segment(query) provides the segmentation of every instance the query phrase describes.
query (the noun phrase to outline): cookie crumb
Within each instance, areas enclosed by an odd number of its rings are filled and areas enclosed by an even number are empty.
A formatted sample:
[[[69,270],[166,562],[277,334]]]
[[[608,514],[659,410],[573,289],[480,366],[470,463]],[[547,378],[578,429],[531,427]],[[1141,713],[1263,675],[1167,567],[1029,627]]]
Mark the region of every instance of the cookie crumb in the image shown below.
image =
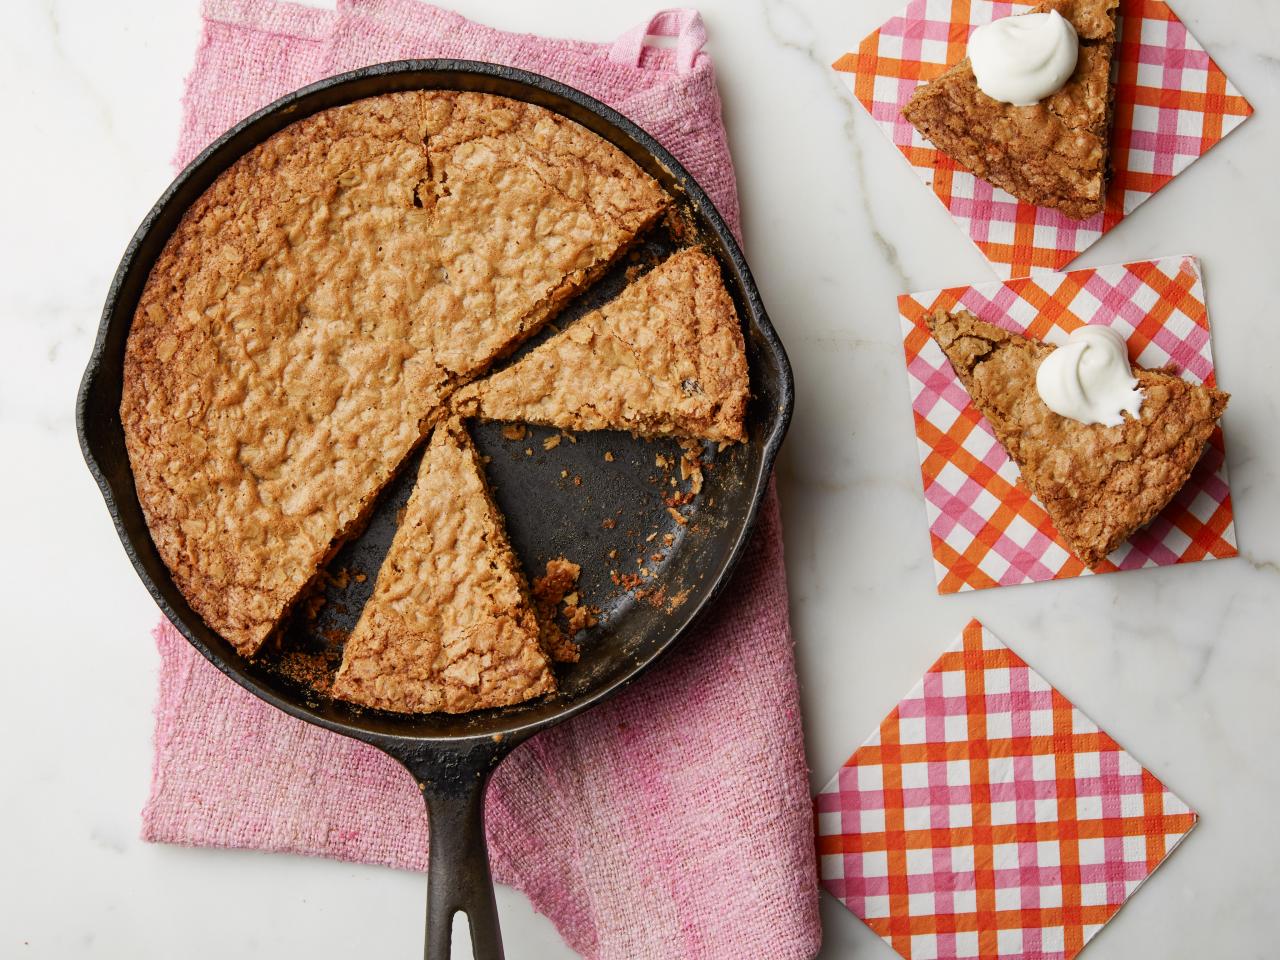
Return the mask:
[[[338,664],[325,654],[308,653],[297,650],[292,650],[283,654],[278,663],[279,672],[287,678],[310,688],[322,696],[328,696],[331,692],[333,681]],[[343,641],[344,637],[339,635],[336,640]]]
[[[547,561],[545,575],[534,580],[532,592],[541,641],[545,651],[555,660],[561,662],[576,662],[579,658],[579,651],[571,636],[599,622],[594,612],[581,604],[578,592],[574,589],[581,571],[580,566],[562,557]],[[565,625],[563,629],[560,622],[562,614]]]
[[[635,591],[643,582],[641,577],[635,574],[619,574],[616,570],[612,570],[610,575],[613,583],[628,591]]]

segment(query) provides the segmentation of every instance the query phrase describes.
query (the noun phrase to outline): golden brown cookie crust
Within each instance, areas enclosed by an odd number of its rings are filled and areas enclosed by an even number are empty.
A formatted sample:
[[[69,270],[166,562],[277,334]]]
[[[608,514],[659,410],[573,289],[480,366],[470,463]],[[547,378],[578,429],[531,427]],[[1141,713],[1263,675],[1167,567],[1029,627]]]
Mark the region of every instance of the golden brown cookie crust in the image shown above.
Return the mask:
[[[460,712],[511,705],[554,691],[555,681],[539,642],[539,631],[524,578],[510,547],[500,513],[491,500],[477,453],[461,424],[455,420],[437,425],[425,453],[416,485],[369,599],[347,643],[332,695],[365,706],[403,713]]]
[[[995,101],[980,90],[967,57],[936,79],[918,88],[902,113],[926,139],[977,176],[1034,205],[1054,208],[1075,219],[1087,219],[1105,208],[1113,98],[1112,63],[1116,42],[1116,17],[1119,0],[1047,0],[1030,12],[1057,11],[1071,22],[1081,40],[1077,69],[1063,89],[1033,106],[1016,106]]]
[[[194,609],[244,655],[255,653],[340,541],[358,527],[376,495],[431,424],[433,413],[452,391],[549,319],[570,295],[594,279],[667,209],[668,197],[629,158],[588,130],[538,106],[481,94],[415,90],[377,97],[318,113],[286,128],[233,164],[191,207],[155,264],[140,300],[126,350],[121,417],[140,501],[159,552]]]
[[[1134,532],[1152,520],[1184,486],[1230,397],[1217,389],[1190,383],[1167,371],[1132,368],[1144,396],[1139,419],[1127,417],[1121,426],[1087,425],[1052,412],[1039,396],[1035,383],[1036,368],[1056,348],[985,323],[966,311],[938,310],[926,320],[931,334],[943,350],[974,403],[991,424],[998,439],[1020,469],[1024,484],[1041,501],[1067,545],[1088,567],[1096,567]]]
[[[750,386],[740,321],[714,257],[697,247],[681,250],[627,287],[616,299],[586,315],[511,366],[466,387],[456,395],[455,408],[469,416],[533,423],[569,430],[619,429],[647,437],[670,435],[722,441],[744,440],[744,416]]]

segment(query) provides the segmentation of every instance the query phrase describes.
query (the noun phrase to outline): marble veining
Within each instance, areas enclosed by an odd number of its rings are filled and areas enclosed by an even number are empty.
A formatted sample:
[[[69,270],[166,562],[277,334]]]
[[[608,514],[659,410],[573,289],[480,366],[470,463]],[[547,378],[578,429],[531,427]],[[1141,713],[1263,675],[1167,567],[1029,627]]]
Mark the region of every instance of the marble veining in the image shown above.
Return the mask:
[[[1280,892],[1279,750],[1280,483],[1280,330],[1274,228],[1280,217],[1274,158],[1280,150],[1280,5],[1268,0],[1173,0],[1173,6],[1255,106],[1258,114],[1079,259],[1080,266],[1193,252],[1203,260],[1219,382],[1235,396],[1224,420],[1241,555],[1240,559],[944,597],[935,595],[895,301],[898,293],[991,278],[983,260],[827,66],[901,6],[903,0],[707,0],[703,4],[740,181],[747,255],[796,368],[799,406],[779,469],[812,785],[820,787],[972,615],[981,619],[1201,813],[1201,825],[1091,946],[1087,958],[1272,956],[1275,901]],[[9,827],[0,884],[0,954],[25,956],[240,957],[362,954],[412,956],[420,947],[423,879],[384,870],[282,856],[150,847],[137,840],[138,812],[147,795],[156,661],[148,634],[156,611],[126,562],[75,445],[71,404],[111,274],[133,230],[168,182],[182,87],[198,38],[198,0],[30,0],[8,5],[0,49],[8,138],[1,156],[0,315],[7,337],[0,365],[0,488],[9,507],[0,559],[8,657],[0,681],[6,711],[0,813]],[[641,2],[452,0],[459,12],[507,28],[606,40],[645,17],[656,5]],[[554,929],[511,890],[499,892],[510,957],[568,957]],[[843,908],[824,896],[825,958],[889,959],[891,951]],[[208,905],[253,905],[215,919]]]

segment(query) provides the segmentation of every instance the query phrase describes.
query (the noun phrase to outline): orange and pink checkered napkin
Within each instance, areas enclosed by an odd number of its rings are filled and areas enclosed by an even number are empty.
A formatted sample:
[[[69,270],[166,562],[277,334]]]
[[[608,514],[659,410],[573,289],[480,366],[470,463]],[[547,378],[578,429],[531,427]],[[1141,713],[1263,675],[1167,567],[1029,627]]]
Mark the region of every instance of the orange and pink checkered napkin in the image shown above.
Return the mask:
[[[963,308],[991,324],[1054,343],[1061,343],[1070,331],[1086,323],[1111,325],[1127,340],[1131,361],[1151,369],[1173,364],[1188,381],[1215,385],[1208,319],[1199,265],[1193,257],[1174,257],[1060,273],[1038,272],[1031,277],[904,295],[898,299],[937,586],[940,594],[1086,575],[1091,572],[1063,545],[1045,509],[1019,482],[1019,473],[928,332],[924,318],[938,308]],[[1095,572],[1135,569],[1235,556],[1237,552],[1222,433],[1217,427],[1188,483],[1159,516],[1120,547]]]
[[[1027,10],[1028,4],[979,0],[912,0],[901,15],[892,18],[860,44],[856,53],[847,53],[832,65],[845,76],[859,100],[974,241],[1000,277],[1023,276],[1035,269],[1061,269],[1248,117],[1253,110],[1163,0],[1121,0],[1120,38],[1111,163],[1114,171],[1106,210],[1088,221],[1076,221],[1050,209],[1023,202],[977,178],[935,149],[900,114],[919,83],[927,82],[964,57],[970,30],[993,20]]]
[[[908,960],[1067,960],[1074,957],[1191,830],[1198,815],[975,619],[816,797],[817,841],[822,885]]]

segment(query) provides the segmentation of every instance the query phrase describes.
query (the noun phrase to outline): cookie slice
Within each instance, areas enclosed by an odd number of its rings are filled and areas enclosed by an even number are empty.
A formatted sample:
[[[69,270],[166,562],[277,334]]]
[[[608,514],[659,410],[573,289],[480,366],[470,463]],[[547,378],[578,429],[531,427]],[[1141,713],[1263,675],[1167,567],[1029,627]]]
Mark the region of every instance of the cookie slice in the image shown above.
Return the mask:
[[[734,304],[724,286],[717,261],[699,247],[681,250],[626,288],[615,300],[588,314],[514,364],[458,392],[454,408],[465,415],[492,420],[518,421],[575,430],[618,429],[648,437],[669,435],[735,442],[745,438],[743,421],[748,392],[748,375],[743,337]]]
[[[416,485],[377,579],[375,589],[347,643],[333,689],[334,696],[357,704],[402,713],[463,712],[518,703],[554,691],[555,681],[539,642],[539,631],[523,576],[508,542],[502,518],[490,497],[476,450],[460,422],[450,419],[435,428],[421,464]]]
[[[1044,506],[1065,543],[1089,568],[1095,568],[1134,532],[1152,520],[1185,484],[1230,397],[1222,391],[1190,383],[1167,371],[1132,367],[1144,397],[1139,419],[1127,417],[1120,426],[1089,425],[1058,415],[1046,406],[1036,389],[1036,368],[1056,348],[983,322],[967,312],[938,310],[926,321],[931,334],[943,350],[978,410],[989,420],[997,438],[1020,469],[1023,482]]]
[[[1116,18],[1119,0],[1046,0],[1029,13],[1057,12],[1070,22],[1081,40],[1076,71],[1060,91],[1032,106],[1016,106],[994,100],[980,90],[968,57],[917,90],[903,110],[904,117],[932,144],[977,176],[1034,205],[1055,208],[1073,219],[1087,219],[1104,210],[1109,169],[1109,142],[1114,92],[1112,63],[1117,39]]]

